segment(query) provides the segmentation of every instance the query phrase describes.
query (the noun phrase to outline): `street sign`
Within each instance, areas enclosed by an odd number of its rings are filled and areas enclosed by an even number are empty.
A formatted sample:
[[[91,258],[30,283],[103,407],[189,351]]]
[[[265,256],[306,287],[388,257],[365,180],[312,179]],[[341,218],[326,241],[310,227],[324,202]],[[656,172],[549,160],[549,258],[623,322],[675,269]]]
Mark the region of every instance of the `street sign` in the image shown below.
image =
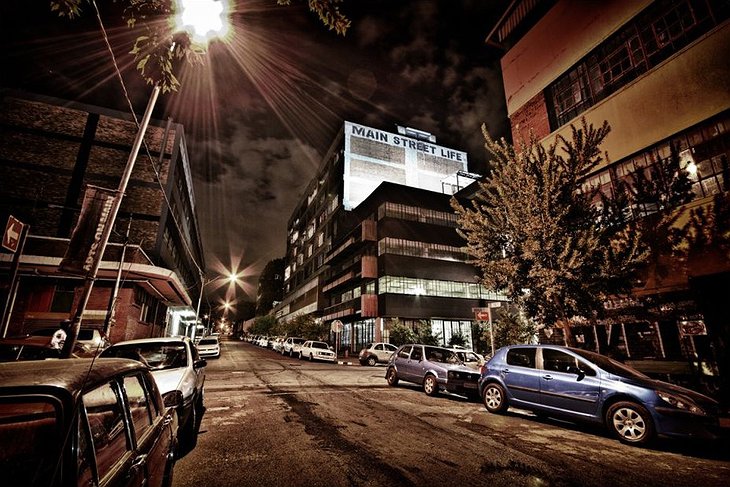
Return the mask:
[[[490,319],[490,309],[488,308],[474,308],[473,310],[475,314],[475,319],[478,321],[489,321]]]
[[[342,321],[338,320],[334,320],[331,324],[331,331],[335,333],[340,333],[343,331],[344,325]]]
[[[2,246],[3,247],[13,253],[17,251],[21,233],[23,226],[22,222],[10,215],[3,235]]]

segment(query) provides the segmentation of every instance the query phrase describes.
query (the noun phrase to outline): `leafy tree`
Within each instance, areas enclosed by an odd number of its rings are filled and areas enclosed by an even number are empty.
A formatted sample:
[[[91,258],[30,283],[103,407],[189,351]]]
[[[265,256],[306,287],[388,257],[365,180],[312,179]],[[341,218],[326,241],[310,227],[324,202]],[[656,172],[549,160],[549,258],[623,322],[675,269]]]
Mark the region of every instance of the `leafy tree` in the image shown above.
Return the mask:
[[[123,18],[131,29],[138,26],[141,30],[131,50],[137,69],[149,85],[159,84],[163,93],[178,90],[180,83],[174,74],[175,64],[184,59],[193,64],[202,62],[203,48],[195,45],[186,34],[175,33],[169,22],[160,19],[168,19],[175,12],[175,0],[113,0],[124,5]],[[309,9],[318,15],[324,25],[344,37],[352,22],[338,9],[343,0],[308,0]],[[50,0],[50,8],[61,17],[73,19],[82,15],[82,5],[91,4],[90,0]],[[290,5],[292,0],[276,0],[278,5]]]
[[[284,258],[279,258],[271,261],[266,265],[259,278],[256,308],[256,316],[268,314],[274,306],[274,302],[281,301],[283,296],[283,288]]]
[[[467,343],[467,341],[463,334],[459,333],[454,333],[451,337],[448,343],[449,348],[450,347],[454,347],[456,346],[465,347]]]
[[[418,325],[416,330],[417,336],[417,343],[436,346],[441,345],[442,342],[440,333],[434,334],[431,325],[428,321],[420,321]]]
[[[274,330],[277,324],[276,318],[273,315],[257,316],[250,330],[250,333],[260,335],[270,335],[274,334]]]
[[[391,326],[389,338],[391,344],[398,346],[408,343],[415,343],[419,341],[416,334],[412,328],[404,325],[396,318]]]
[[[313,340],[328,340],[330,328],[328,324],[317,319],[310,315],[299,315],[284,323],[283,323],[278,333],[290,336],[296,336]]]
[[[452,206],[457,213],[460,233],[467,241],[468,250],[481,273],[481,282],[488,288],[503,292],[536,321],[551,326],[563,326],[567,343],[572,343],[570,320],[577,316],[592,318],[603,313],[603,302],[607,296],[629,292],[631,285],[631,275],[646,258],[636,228],[616,225],[601,218],[599,210],[592,204],[597,190],[582,189],[579,184],[604,161],[599,148],[610,129],[607,123],[596,129],[583,119],[579,127],[571,126],[571,140],[559,136],[545,148],[533,135],[516,148],[503,140],[494,141],[483,127],[487,150],[494,156],[492,173],[480,183],[480,191],[466,208],[452,198]]]
[[[495,350],[508,345],[529,343],[537,333],[537,325],[523,314],[514,312],[505,312],[493,321],[494,331]],[[487,343],[490,343],[489,329],[484,330],[484,338]]]

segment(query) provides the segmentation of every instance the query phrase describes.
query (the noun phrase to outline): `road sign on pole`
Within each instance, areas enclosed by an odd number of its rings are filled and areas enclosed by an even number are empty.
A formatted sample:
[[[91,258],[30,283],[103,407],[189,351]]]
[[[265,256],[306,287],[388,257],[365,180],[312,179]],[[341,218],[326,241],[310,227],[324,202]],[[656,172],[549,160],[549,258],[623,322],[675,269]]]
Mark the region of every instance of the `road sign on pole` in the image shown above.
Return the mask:
[[[22,222],[10,215],[7,222],[2,241],[2,247],[3,247],[13,253],[17,251],[21,233],[24,226]]]

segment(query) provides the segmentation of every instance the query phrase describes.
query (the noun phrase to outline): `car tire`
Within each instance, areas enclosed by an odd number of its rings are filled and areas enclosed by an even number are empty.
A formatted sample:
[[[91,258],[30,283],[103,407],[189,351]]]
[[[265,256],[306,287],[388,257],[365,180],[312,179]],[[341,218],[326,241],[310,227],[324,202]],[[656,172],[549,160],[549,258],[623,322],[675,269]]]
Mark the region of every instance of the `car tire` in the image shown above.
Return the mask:
[[[312,362],[314,361],[313,355],[310,352],[309,357],[309,361]]]
[[[647,409],[640,405],[629,401],[621,401],[610,406],[606,415],[606,424],[612,435],[616,437],[623,443],[638,445],[644,445],[648,443],[653,439],[655,431],[651,416]]]
[[[162,486],[165,487],[172,487],[173,483],[174,468],[176,461],[175,455],[170,455],[166,463]]]
[[[499,414],[507,410],[508,406],[504,388],[500,385],[496,383],[488,383],[484,389],[482,396],[482,400],[485,407],[490,413]]]
[[[389,386],[394,387],[398,385],[399,379],[396,370],[392,367],[388,370],[387,374],[386,379]]]
[[[424,379],[423,385],[424,391],[428,396],[436,396],[439,391],[439,387],[438,382],[435,376],[428,374]]]
[[[301,352],[298,352],[298,358],[299,360],[303,360],[303,357]]]
[[[368,357],[367,362],[368,366],[375,366],[377,363],[377,358],[373,356],[369,356],[371,357]]]

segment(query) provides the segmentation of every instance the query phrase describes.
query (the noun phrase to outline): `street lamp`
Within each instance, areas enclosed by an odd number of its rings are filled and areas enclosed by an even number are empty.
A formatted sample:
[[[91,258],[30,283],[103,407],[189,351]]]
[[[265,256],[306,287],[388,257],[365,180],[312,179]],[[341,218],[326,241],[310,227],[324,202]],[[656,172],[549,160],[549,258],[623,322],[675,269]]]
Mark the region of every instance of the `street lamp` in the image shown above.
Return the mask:
[[[84,287],[74,315],[62,353],[63,357],[69,358],[77,340],[80,329],[82,317],[88,303],[95,280],[124,195],[148,126],[160,91],[160,86],[157,82],[152,91],[147,106],[141,121],[115,195],[112,199],[107,218],[103,225],[94,260],[86,274]],[[184,10],[192,7],[201,8],[217,9],[216,3],[224,8],[218,16],[221,20],[220,29],[225,29],[223,19],[227,18],[227,2],[219,0],[178,0],[178,9]],[[194,15],[187,17],[188,25],[197,25],[196,19],[208,19],[201,15]],[[212,39],[210,27],[210,23],[204,27],[206,40]],[[196,325],[198,317],[196,312]]]
[[[215,277],[211,279],[206,279],[202,272],[200,275],[201,288],[200,289],[199,297],[196,309],[195,319],[195,323],[198,323],[201,304],[204,290],[207,285],[217,281],[223,281],[232,284],[238,282],[238,275],[232,272],[227,275]],[[209,317],[206,313],[205,318]]]

